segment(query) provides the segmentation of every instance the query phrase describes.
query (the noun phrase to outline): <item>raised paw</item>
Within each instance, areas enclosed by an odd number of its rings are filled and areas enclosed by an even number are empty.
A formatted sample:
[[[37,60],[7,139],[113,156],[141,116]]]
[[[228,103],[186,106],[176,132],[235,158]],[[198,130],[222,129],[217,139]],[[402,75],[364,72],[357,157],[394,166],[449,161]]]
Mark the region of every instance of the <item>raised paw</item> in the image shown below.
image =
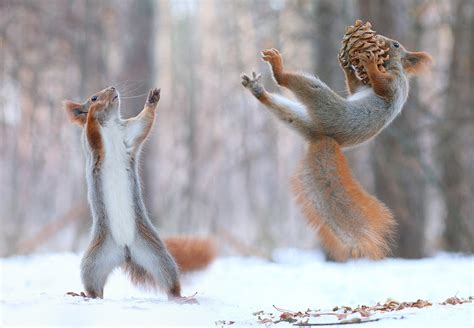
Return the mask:
[[[282,56],[278,50],[274,48],[270,49],[266,49],[261,52],[263,60],[269,63],[273,72],[273,75],[276,81],[279,85],[286,86],[287,82],[286,81],[285,74],[283,66],[283,60]]]
[[[376,65],[376,59],[374,54],[370,52],[368,53],[360,53],[356,55],[355,54],[355,58],[359,60],[361,64],[365,67],[372,63],[375,63]]]
[[[255,85],[260,83],[261,78],[261,74],[258,74],[254,72],[252,72],[252,77],[250,77],[246,74],[243,74],[241,75],[242,81],[241,81],[243,86],[247,88],[251,88]]]
[[[160,98],[160,94],[161,90],[160,88],[154,88],[150,90],[148,95],[147,102],[149,104],[155,105],[159,102]]]
[[[262,59],[267,62],[272,66],[273,71],[277,74],[283,71],[283,60],[282,56],[278,50],[274,48],[270,49],[266,49],[261,52],[262,56]]]
[[[242,82],[241,80],[242,85],[248,89],[258,98],[264,91],[263,84],[262,86],[261,79],[261,74],[258,74],[254,72],[253,71],[251,77],[245,74],[241,75]]]
[[[347,54],[342,48],[338,54],[338,58],[340,66],[344,69],[347,70],[353,71],[352,67],[347,57]]]

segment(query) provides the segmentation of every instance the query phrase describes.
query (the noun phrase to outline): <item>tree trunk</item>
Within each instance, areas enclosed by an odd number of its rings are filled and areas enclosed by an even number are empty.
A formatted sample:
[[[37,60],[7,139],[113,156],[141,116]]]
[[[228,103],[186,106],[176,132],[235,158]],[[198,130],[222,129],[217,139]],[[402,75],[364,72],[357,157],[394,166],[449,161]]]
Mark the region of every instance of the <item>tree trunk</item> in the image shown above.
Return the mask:
[[[419,116],[417,86],[412,83],[412,89],[402,115],[375,139],[373,150],[373,163],[375,175],[375,195],[390,208],[399,224],[397,237],[394,242],[393,255],[398,257],[413,258],[419,258],[425,256],[425,201],[426,183],[420,167],[421,155],[418,136],[416,128],[416,123]],[[378,33],[399,40],[410,49],[409,28],[413,18],[409,15],[410,9],[405,1],[384,2],[360,1],[361,19],[370,20]]]
[[[466,155],[471,157],[470,162],[472,163],[472,151],[467,150],[472,146],[472,132],[462,127],[456,127],[447,120],[440,131],[437,149],[441,167],[441,181],[446,209],[445,228],[443,235],[446,249],[452,251],[474,252],[474,245],[472,217],[472,197],[473,183],[472,179],[465,179],[472,175],[472,164],[469,176],[469,160]],[[470,78],[466,72],[472,72],[473,54],[470,54],[471,62],[467,59],[472,48],[466,41],[472,33],[467,27],[473,24],[474,7],[470,1],[455,1],[455,22],[452,29],[453,37],[453,48],[449,70],[449,81],[444,112],[445,117],[460,117],[472,115],[472,86],[469,88]]]

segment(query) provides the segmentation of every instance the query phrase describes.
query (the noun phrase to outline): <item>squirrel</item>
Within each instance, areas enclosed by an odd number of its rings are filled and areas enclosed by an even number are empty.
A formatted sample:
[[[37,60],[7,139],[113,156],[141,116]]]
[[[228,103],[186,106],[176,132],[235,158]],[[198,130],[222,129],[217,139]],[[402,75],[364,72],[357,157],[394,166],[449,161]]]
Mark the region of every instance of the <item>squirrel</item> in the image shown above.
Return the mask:
[[[307,74],[288,71],[284,68],[282,56],[277,49],[262,50],[262,59],[269,64],[274,79],[279,86],[285,87],[292,91],[298,101],[291,100],[277,94],[267,92],[261,82],[261,75],[253,72],[251,76],[242,73],[241,83],[266,107],[281,120],[298,132],[308,143],[306,152],[291,180],[291,184],[296,200],[308,222],[317,232],[323,245],[331,257],[342,262],[350,257],[368,257],[374,259],[381,259],[390,253],[390,246],[396,224],[392,214],[385,205],[367,192],[353,176],[341,148],[354,147],[372,139],[393,121],[400,112],[408,97],[409,85],[409,77],[422,72],[431,61],[430,55],[424,52],[409,52],[397,41],[378,35],[388,47],[389,58],[384,64],[386,72],[381,72],[373,55],[359,54],[358,57],[368,74],[371,86],[364,85],[358,78],[353,68],[339,60],[345,75],[347,88],[350,95],[346,98],[339,96],[317,77]]]
[[[90,244],[81,261],[81,277],[86,292],[80,295],[93,298],[103,298],[107,277],[117,266],[122,266],[136,285],[163,288],[171,300],[193,300],[182,297],[179,276],[179,268],[184,272],[204,268],[214,259],[216,252],[212,240],[187,237],[170,238],[163,243],[149,218],[143,201],[137,165],[141,149],[151,130],[154,121],[156,108],[160,98],[160,89],[150,89],[144,109],[134,118],[122,119],[120,113],[120,96],[115,87],[109,87],[91,96],[84,104],[65,100],[64,107],[71,121],[83,128],[82,141],[86,156],[86,177],[88,189],[88,199],[92,214],[93,221]]]

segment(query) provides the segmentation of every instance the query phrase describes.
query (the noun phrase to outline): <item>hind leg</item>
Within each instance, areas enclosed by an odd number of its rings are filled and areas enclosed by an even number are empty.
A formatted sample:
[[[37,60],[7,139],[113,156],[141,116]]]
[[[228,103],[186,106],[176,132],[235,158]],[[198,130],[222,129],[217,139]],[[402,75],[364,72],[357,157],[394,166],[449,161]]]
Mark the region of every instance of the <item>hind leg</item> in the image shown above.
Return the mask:
[[[134,262],[145,270],[153,279],[157,284],[167,292],[168,298],[181,298],[181,288],[179,280],[179,274],[177,266],[174,260],[170,254],[154,229],[150,224],[145,223],[141,223],[138,225],[139,235],[132,247],[130,247],[130,253],[131,261]]]
[[[109,236],[103,236],[98,238],[93,239],[81,262],[81,278],[88,297],[95,298],[103,298],[103,290],[108,277],[111,272],[124,261],[125,256],[124,251],[117,246]]]

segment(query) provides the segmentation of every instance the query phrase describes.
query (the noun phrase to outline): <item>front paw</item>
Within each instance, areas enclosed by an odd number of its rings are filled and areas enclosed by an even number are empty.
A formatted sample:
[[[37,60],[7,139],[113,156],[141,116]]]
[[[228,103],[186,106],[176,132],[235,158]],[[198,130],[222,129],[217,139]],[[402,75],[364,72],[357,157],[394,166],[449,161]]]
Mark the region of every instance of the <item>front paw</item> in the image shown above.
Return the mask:
[[[349,67],[350,65],[348,58],[347,53],[345,50],[345,47],[343,47],[339,50],[338,55],[338,60],[341,66],[341,67],[346,68],[344,67]]]
[[[261,74],[258,74],[254,72],[252,72],[252,78],[245,74],[242,74],[241,77],[242,81],[241,82],[244,87],[248,89],[258,98],[263,94],[264,90],[263,86],[261,82]]]
[[[277,74],[283,72],[283,59],[281,54],[277,49],[273,48],[272,49],[268,49],[264,50],[261,52],[262,56],[262,59],[267,62],[272,66],[273,71]]]
[[[342,48],[338,54],[338,60],[340,65],[342,69],[348,72],[353,73],[354,71],[349,61],[347,54],[344,50]]]
[[[147,102],[147,104],[154,105],[155,105],[159,102],[160,98],[160,94],[161,90],[160,88],[155,88],[151,89],[148,95]]]
[[[355,57],[364,68],[366,68],[371,65],[377,65],[376,59],[375,55],[371,52],[367,53],[358,53]]]

